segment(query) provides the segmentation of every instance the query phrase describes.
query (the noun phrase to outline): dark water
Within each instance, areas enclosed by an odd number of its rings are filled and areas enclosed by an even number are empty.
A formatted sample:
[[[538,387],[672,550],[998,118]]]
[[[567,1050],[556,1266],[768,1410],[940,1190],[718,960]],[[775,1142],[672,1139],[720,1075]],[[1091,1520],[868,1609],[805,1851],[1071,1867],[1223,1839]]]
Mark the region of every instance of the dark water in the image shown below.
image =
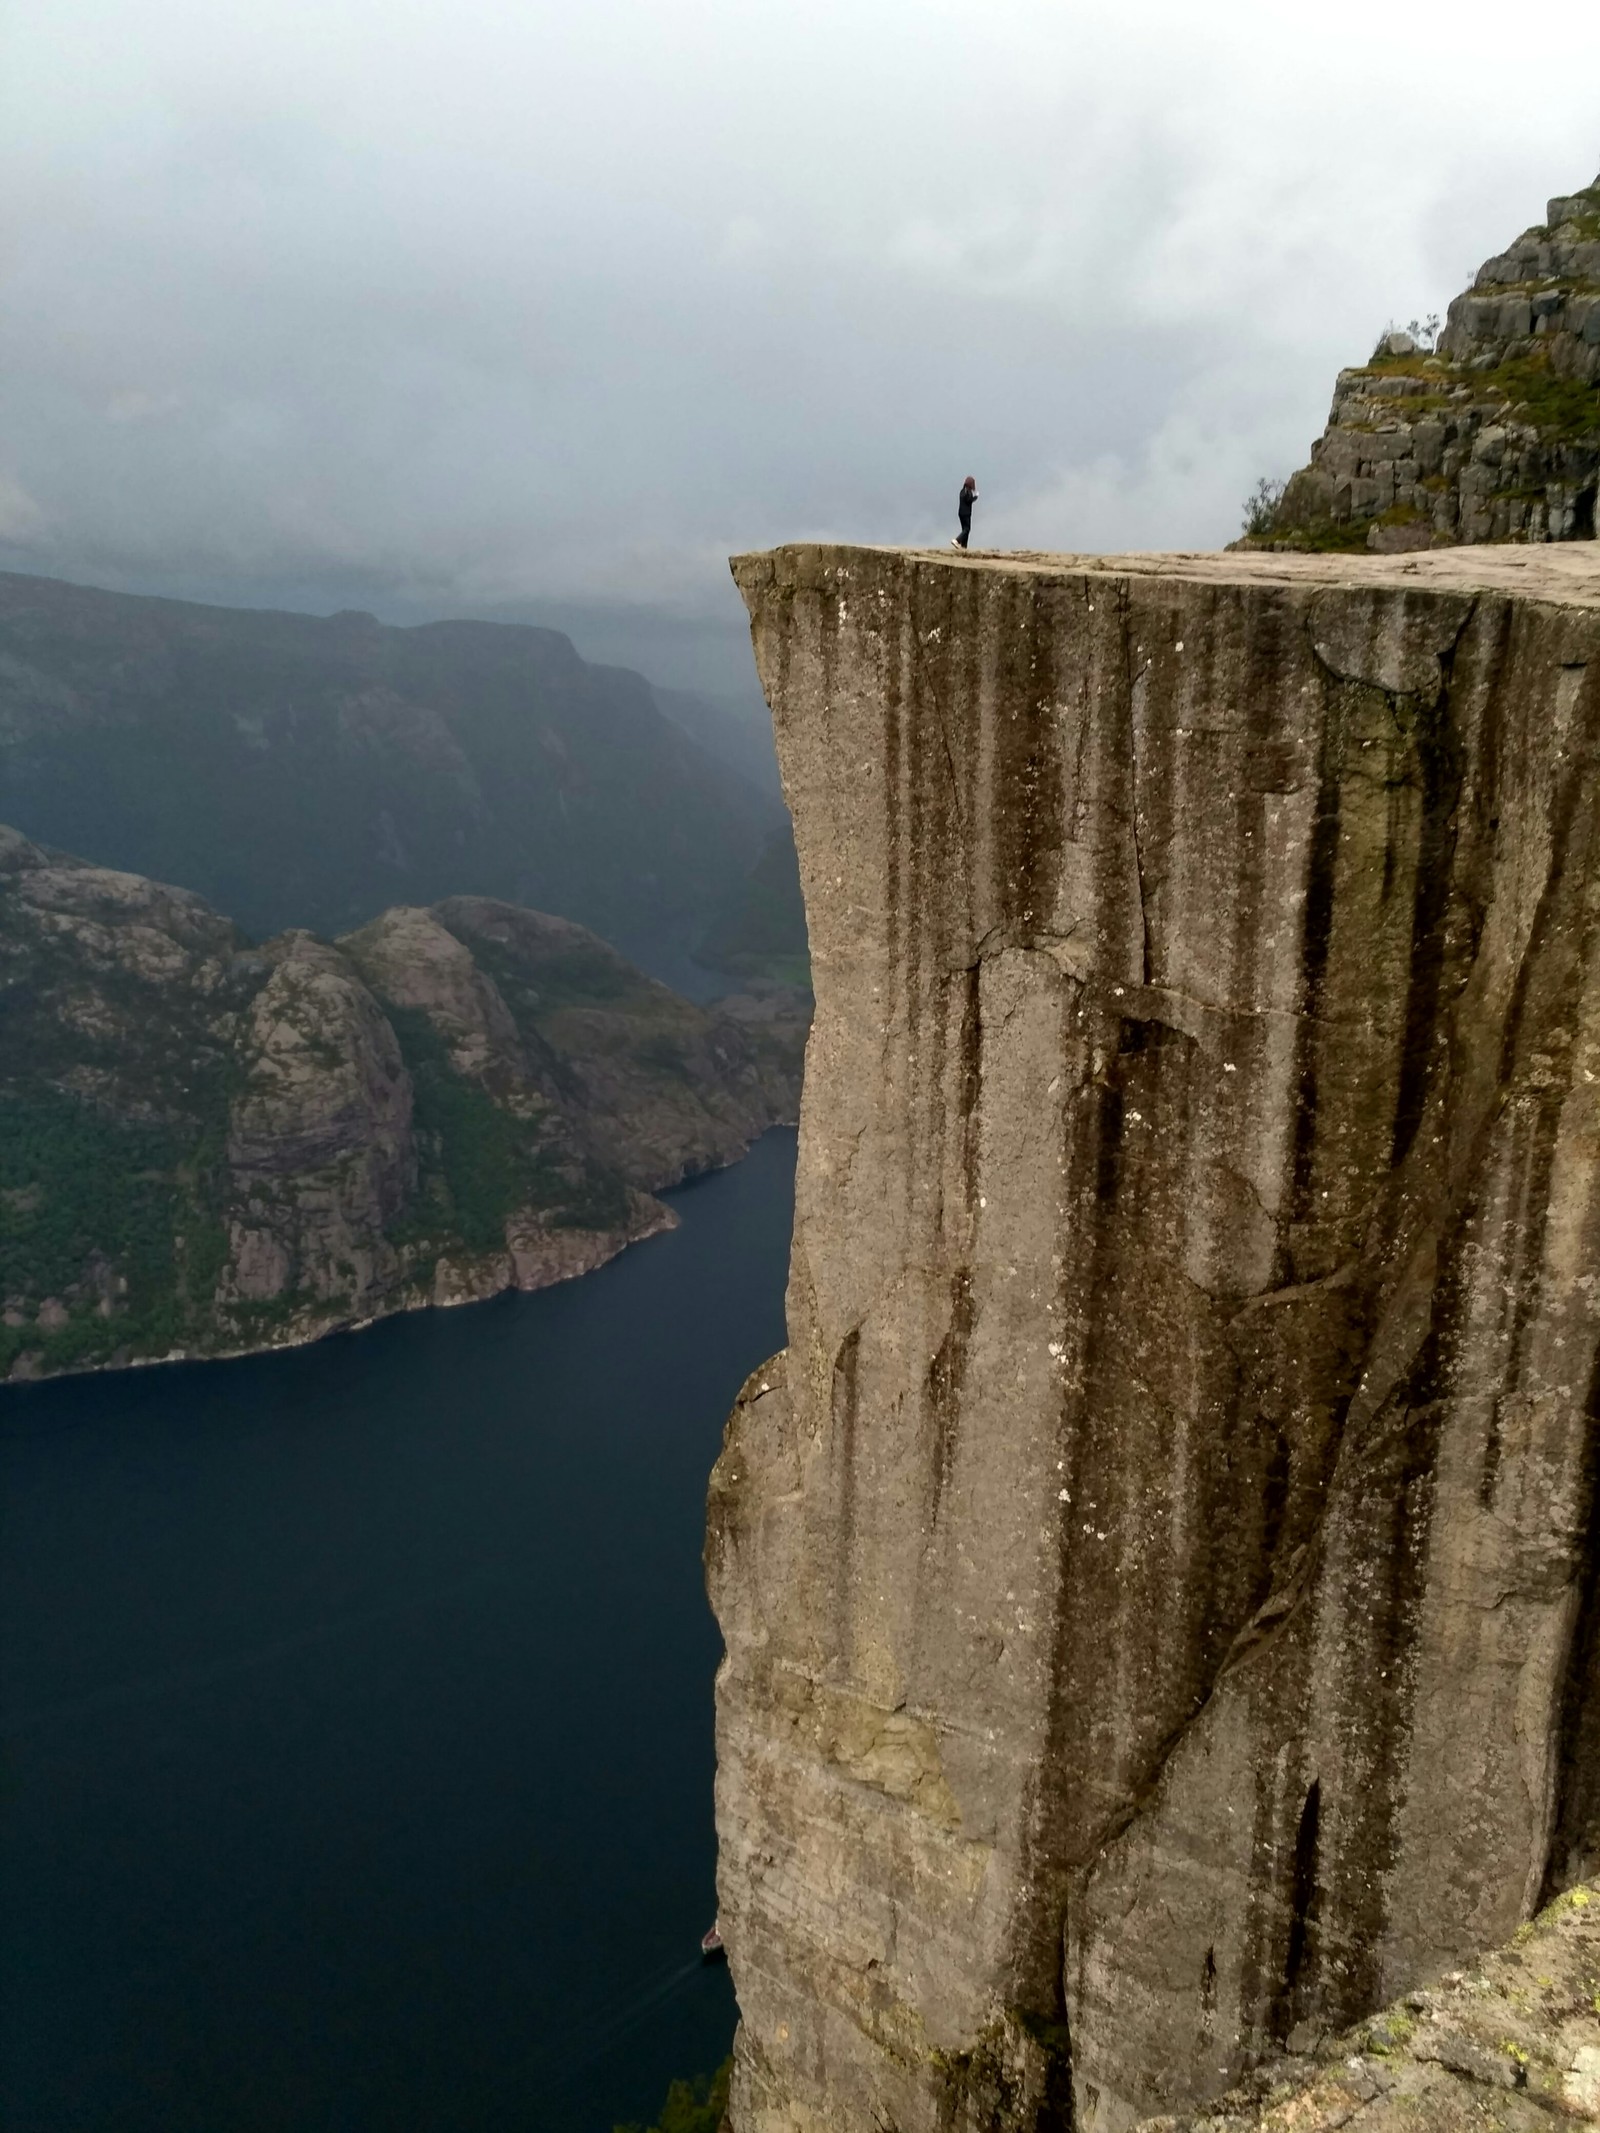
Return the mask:
[[[0,1749],[0,2122],[8,2133],[607,2133],[615,2119],[648,2118],[672,2075],[711,2068],[726,2051],[735,2013],[725,1970],[699,1966],[696,1943],[713,1912],[711,1685],[719,1644],[703,1596],[699,1561],[705,1478],[741,1377],[780,1344],[795,1140],[780,1132],[737,1167],[675,1195],[684,1226],[581,1281],[538,1295],[413,1317],[287,1355],[70,1382],[0,1394]]]

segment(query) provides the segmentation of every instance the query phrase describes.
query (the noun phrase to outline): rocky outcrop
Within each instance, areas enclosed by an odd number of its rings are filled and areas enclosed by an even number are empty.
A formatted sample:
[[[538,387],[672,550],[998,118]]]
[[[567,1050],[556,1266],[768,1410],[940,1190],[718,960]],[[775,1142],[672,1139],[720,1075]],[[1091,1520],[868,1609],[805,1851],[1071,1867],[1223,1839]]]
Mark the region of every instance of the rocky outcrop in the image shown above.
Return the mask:
[[[583,929],[562,919],[481,898],[456,897],[438,906],[439,916],[484,968],[492,970],[524,1033],[530,1068],[556,1101],[569,1100],[591,1153],[618,1166],[631,1182],[650,1191],[735,1159],[774,1118],[792,1118],[798,1110],[798,1068],[809,1020],[809,999],[792,988],[766,988],[767,1011],[745,994],[720,1002],[710,1016],[660,985],[644,986],[630,964]]]
[[[807,546],[737,562],[796,824],[816,975],[785,1351],[745,1387],[712,1483],[707,1568],[727,1650],[718,1688],[720,1911],[741,2010],[733,2133],[1120,2128],[1215,2097],[1257,2060],[1344,2026],[1510,1936],[1547,1892],[1594,1873],[1600,1853],[1600,1520],[1595,1419],[1600,1292],[1600,563],[1579,546],[1383,557],[977,558]]]
[[[1600,462],[1600,184],[1549,202],[1547,220],[1483,266],[1472,289],[1454,300],[1436,351],[1403,332],[1385,335],[1368,364],[1340,372],[1326,434],[1313,445],[1309,465],[1291,477],[1263,540],[1269,546],[1399,552],[1457,543],[1594,539]]]
[[[394,1287],[404,1269],[388,1233],[415,1192],[418,1164],[412,1117],[412,1088],[396,1038],[377,1003],[344,956],[307,934],[295,932],[270,945],[264,958],[270,973],[251,1001],[233,1048],[237,1082],[230,1104],[226,1146],[228,1254],[217,1296],[224,1305],[271,1304],[290,1294],[347,1312]]]
[[[74,1367],[283,1344],[414,1304],[455,1302],[580,1274],[672,1219],[654,1193],[694,1172],[733,1161],[766,1126],[795,1114],[806,1002],[797,996],[709,1012],[676,997],[578,925],[479,897],[392,911],[335,945],[292,931],[258,948],[191,894],[46,851],[0,829],[0,1373],[28,1376]]]
[[[1574,1886],[1472,1975],[1451,1972],[1436,1988],[1420,1990],[1347,2034],[1319,2041],[1312,2052],[1263,2066],[1245,2087],[1198,2116],[1147,2120],[1140,2133],[1468,2133],[1549,2133],[1553,2127],[1600,2124],[1600,1884]]]

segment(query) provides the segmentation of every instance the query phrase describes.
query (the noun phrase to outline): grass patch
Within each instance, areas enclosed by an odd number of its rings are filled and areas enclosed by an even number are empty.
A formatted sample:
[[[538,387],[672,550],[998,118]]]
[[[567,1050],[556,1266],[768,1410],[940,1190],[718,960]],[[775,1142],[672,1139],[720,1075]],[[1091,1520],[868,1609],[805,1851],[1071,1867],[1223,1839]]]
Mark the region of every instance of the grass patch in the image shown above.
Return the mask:
[[[1367,518],[1353,518],[1346,520],[1323,519],[1308,525],[1281,529],[1274,532],[1269,545],[1297,552],[1366,552],[1367,532],[1373,521]]]
[[[1541,432],[1574,439],[1600,436],[1600,388],[1581,379],[1561,377],[1552,372],[1545,357],[1533,355],[1511,359],[1475,376],[1483,391],[1506,398],[1510,412],[1524,417]]]
[[[1573,439],[1600,437],[1600,388],[1581,379],[1562,377],[1552,371],[1547,354],[1540,350],[1479,371],[1450,363],[1442,373],[1435,360],[1422,356],[1381,357],[1362,367],[1362,374],[1378,377],[1405,375],[1426,380],[1436,389],[1429,393],[1395,400],[1396,409],[1410,422],[1424,415],[1492,400],[1504,401],[1506,414],[1523,419],[1542,433]],[[1460,401],[1453,388],[1464,385],[1470,389],[1471,402]]]

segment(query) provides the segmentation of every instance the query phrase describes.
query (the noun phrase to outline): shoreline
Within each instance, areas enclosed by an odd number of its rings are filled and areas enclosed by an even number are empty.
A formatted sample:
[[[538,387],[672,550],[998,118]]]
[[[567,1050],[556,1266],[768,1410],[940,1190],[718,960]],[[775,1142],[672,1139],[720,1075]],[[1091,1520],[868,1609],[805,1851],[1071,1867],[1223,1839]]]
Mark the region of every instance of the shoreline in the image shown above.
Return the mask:
[[[226,1362],[307,1347],[337,1334],[358,1333],[391,1318],[418,1311],[455,1309],[510,1293],[533,1294],[599,1270],[634,1245],[680,1227],[677,1212],[654,1194],[638,1193],[635,1222],[610,1231],[527,1231],[509,1237],[504,1251],[484,1255],[474,1264],[480,1280],[472,1284],[473,1262],[441,1258],[427,1293],[412,1292],[386,1307],[358,1317],[343,1314],[302,1325],[277,1337],[228,1347],[176,1349],[165,1353],[30,1372],[11,1371],[0,1383],[0,1396],[11,1390],[57,1383],[71,1378],[102,1376],[187,1363]],[[767,1132],[796,1129],[793,1120],[774,1120],[726,1162],[709,1164],[655,1190],[672,1193],[698,1180],[737,1166]],[[571,1251],[548,1252],[558,1238],[572,1239]],[[539,1264],[534,1246],[543,1245],[548,1255]],[[500,1270],[500,1278],[484,1278],[491,1267]]]

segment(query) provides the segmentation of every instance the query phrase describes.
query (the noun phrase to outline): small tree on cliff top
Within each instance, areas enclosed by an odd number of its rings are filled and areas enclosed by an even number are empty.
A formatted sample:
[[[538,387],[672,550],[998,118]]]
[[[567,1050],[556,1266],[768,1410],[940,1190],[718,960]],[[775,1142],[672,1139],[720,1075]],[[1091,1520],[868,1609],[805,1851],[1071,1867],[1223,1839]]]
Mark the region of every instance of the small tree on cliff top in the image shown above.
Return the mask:
[[[1261,477],[1244,503],[1243,533],[1252,536],[1265,536],[1273,530],[1276,512],[1285,491],[1285,481]]]

